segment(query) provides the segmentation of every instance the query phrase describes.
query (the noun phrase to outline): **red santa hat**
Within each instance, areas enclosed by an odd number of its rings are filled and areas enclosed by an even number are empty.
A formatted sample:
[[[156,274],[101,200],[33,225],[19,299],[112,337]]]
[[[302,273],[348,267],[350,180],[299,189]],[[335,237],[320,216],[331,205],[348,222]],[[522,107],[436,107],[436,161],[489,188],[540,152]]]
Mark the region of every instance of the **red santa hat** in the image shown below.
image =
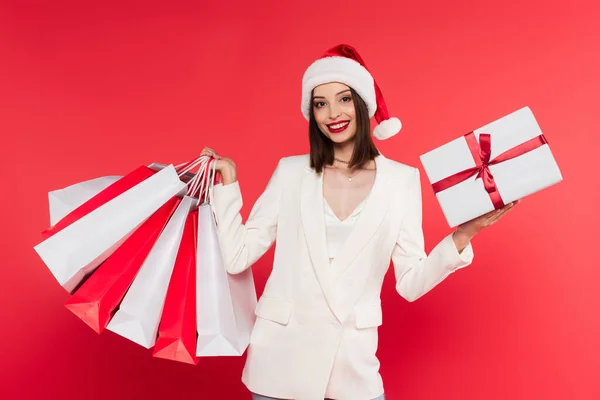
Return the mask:
[[[357,51],[352,47],[346,44],[340,44],[326,51],[323,56],[311,64],[305,72],[302,81],[302,98],[301,109],[304,116],[308,120],[310,111],[312,90],[319,85],[332,82],[339,82],[347,85],[356,91],[365,102],[368,108],[369,118],[375,117],[378,124],[372,134],[378,139],[383,140],[395,135],[400,131],[402,124],[398,118],[390,118],[382,93]]]

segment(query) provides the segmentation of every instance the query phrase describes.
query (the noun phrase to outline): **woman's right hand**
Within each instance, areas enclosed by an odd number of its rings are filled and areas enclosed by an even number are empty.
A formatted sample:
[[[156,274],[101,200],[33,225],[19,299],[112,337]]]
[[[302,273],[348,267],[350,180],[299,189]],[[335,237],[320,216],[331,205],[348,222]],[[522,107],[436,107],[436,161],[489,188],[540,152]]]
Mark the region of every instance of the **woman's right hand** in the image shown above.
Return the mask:
[[[237,180],[237,172],[235,163],[229,158],[225,157],[221,157],[216,151],[209,147],[206,147],[202,150],[201,155],[207,155],[215,159],[216,164],[215,168],[221,175],[223,186],[234,182]]]

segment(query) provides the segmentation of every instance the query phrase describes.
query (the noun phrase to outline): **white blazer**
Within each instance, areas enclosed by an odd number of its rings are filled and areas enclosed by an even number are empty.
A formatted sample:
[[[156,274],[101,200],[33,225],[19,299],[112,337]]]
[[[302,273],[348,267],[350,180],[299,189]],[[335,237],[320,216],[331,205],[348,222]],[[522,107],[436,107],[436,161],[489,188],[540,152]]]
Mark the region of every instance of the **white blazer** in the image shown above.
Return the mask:
[[[384,393],[376,352],[378,343],[378,328],[382,323],[380,293],[384,277],[392,260],[395,272],[397,293],[409,301],[415,301],[457,269],[469,265],[474,257],[470,243],[459,255],[450,234],[445,238],[426,256],[422,228],[421,184],[418,169],[388,159],[381,155],[376,158],[376,174],[370,196],[343,247],[330,265],[327,253],[323,201],[323,176],[309,167],[309,155],[284,157],[279,162],[266,188],[253,207],[247,222],[243,225],[240,213],[242,198],[238,182],[215,186],[212,198],[226,270],[233,275],[251,267],[276,241],[273,269],[255,311],[257,318],[252,333],[242,380],[252,392],[282,399],[321,400],[325,397],[346,400],[371,400]]]

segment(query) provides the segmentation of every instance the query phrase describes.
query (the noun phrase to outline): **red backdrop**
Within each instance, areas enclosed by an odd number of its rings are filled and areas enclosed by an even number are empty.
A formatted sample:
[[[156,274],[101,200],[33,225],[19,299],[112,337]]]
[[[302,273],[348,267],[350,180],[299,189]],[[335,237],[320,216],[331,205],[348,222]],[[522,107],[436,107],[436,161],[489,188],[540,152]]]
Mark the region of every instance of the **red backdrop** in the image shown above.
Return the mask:
[[[389,399],[600,399],[600,323],[599,266],[595,251],[600,191],[596,175],[600,140],[597,126],[600,60],[599,6],[575,1],[522,1],[486,2],[432,0],[375,2],[201,2],[178,6],[145,2],[92,5],[81,2],[4,1],[0,7],[0,122],[2,162],[2,275],[0,279],[0,389],[1,398],[123,399],[176,397],[242,399],[248,396],[240,380],[244,358],[203,358],[197,367],[152,358],[150,352],[109,332],[99,336],[62,306],[67,297],[33,250],[48,222],[46,192],[98,176],[124,173],[141,164],[153,162],[184,162],[208,144],[236,161],[245,202],[242,213],[245,218],[280,157],[308,152],[307,126],[300,112],[300,82],[304,69],[328,47],[344,41],[358,48],[381,86],[392,114],[404,120],[401,135],[377,145],[386,156],[420,168],[418,155],[527,104],[533,109],[565,177],[562,183],[527,198],[502,221],[474,239],[475,261],[413,304],[395,294],[393,273],[388,274],[383,291],[384,325],[379,329],[381,369]],[[424,229],[428,252],[449,230],[422,169]],[[254,268],[259,294],[263,289],[272,263],[272,249]]]

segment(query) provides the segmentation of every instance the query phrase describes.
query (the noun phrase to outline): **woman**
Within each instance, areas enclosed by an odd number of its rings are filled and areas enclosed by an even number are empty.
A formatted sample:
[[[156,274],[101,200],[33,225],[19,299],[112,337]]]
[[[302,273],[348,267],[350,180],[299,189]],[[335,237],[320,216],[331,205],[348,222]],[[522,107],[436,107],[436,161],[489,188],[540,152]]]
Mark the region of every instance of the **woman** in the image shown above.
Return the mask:
[[[248,268],[277,241],[273,269],[256,309],[257,320],[253,330],[242,379],[256,399],[280,399],[321,400],[325,398],[348,400],[384,399],[384,391],[376,355],[378,338],[377,328],[382,322],[380,293],[384,276],[392,260],[399,295],[413,302],[455,271],[470,264],[474,258],[470,242],[477,232],[494,223],[513,207],[514,203],[461,225],[437,245],[427,257],[421,226],[421,187],[418,169],[387,159],[379,153],[371,138],[369,119],[374,116],[379,123],[372,134],[379,139],[390,137],[400,130],[400,120],[388,117],[380,90],[355,49],[341,44],[329,50],[308,68],[303,77],[302,111],[309,122],[310,154],[281,158],[266,188],[253,207],[247,222],[243,225],[240,213],[242,199],[234,162],[207,148],[202,152],[216,158],[216,168],[222,177],[222,184],[215,186],[212,197],[225,265],[229,273],[236,274]]]

